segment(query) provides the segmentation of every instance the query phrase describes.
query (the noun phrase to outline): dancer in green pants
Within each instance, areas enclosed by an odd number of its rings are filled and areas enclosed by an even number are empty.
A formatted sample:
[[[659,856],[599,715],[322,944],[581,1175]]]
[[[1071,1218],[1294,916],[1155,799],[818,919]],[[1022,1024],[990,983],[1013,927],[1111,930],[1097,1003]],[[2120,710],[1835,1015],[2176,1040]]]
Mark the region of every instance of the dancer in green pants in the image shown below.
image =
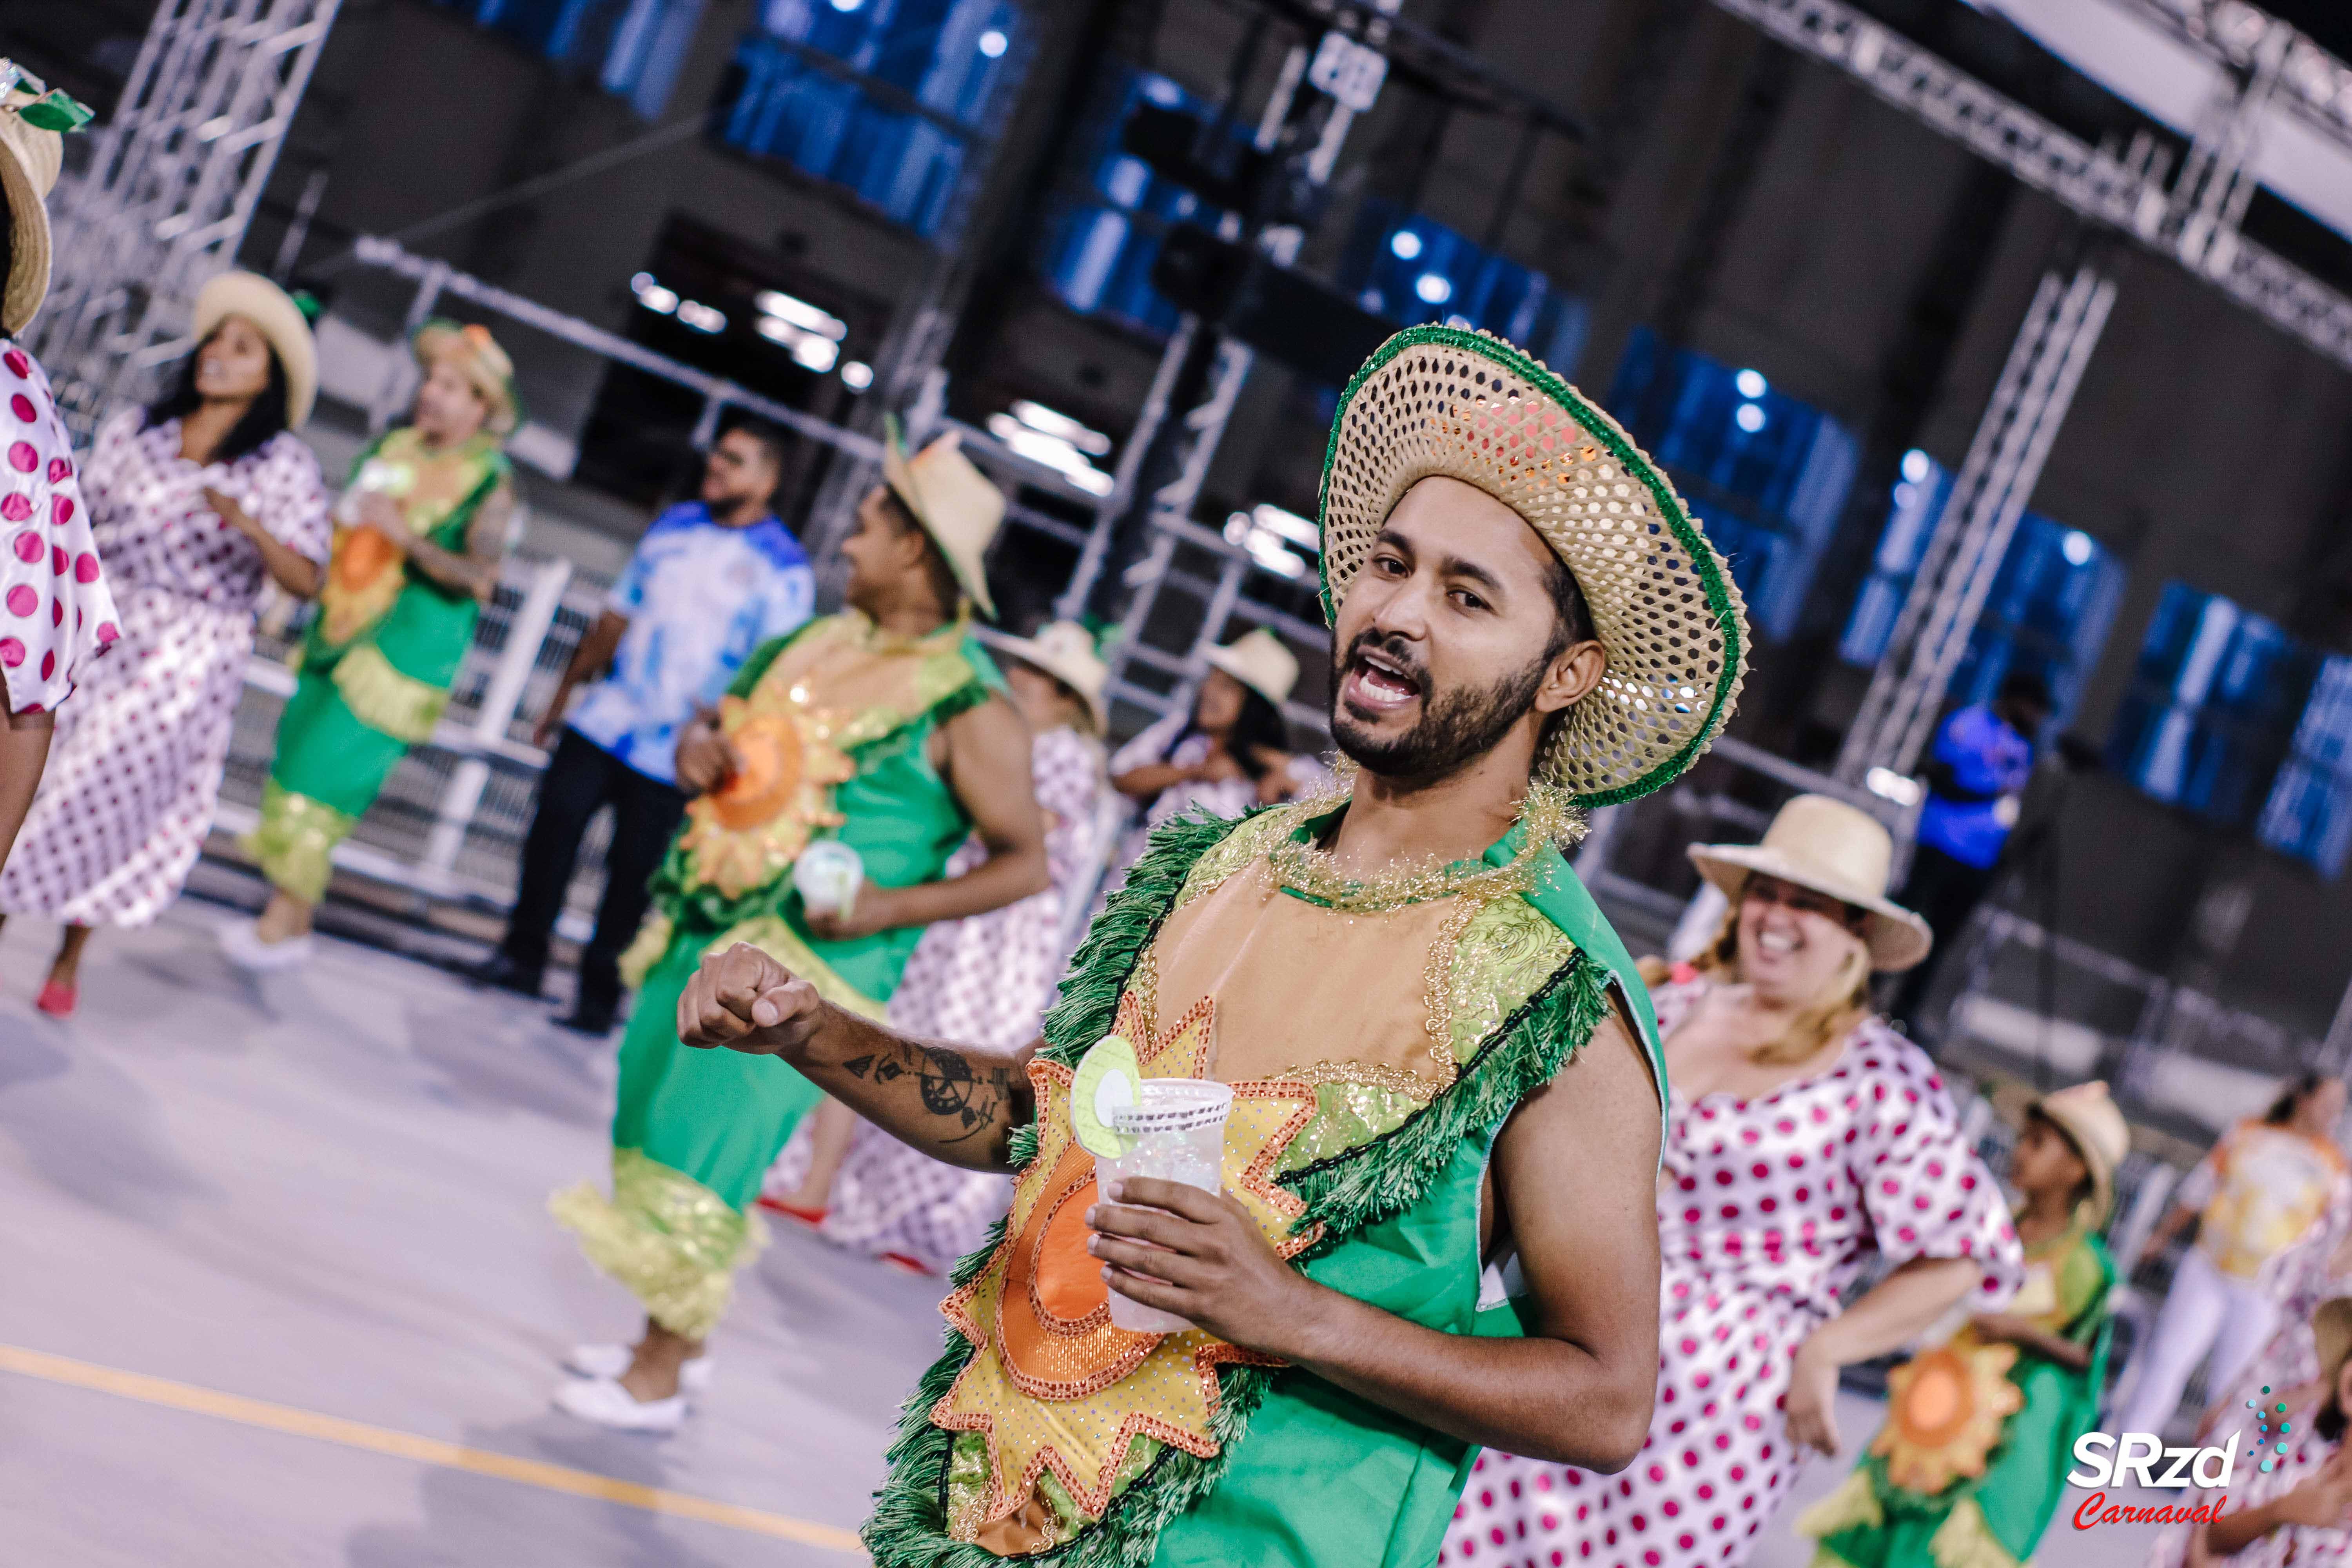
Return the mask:
[[[512,508],[511,469],[501,446],[519,418],[510,361],[484,328],[436,321],[417,331],[413,346],[423,373],[411,425],[385,433],[361,453],[341,505],[320,607],[303,645],[296,690],[282,713],[259,823],[242,841],[273,887],[259,920],[222,928],[222,942],[232,959],[251,969],[274,969],[300,963],[310,955],[311,914],[329,883],[332,847],[348,836],[409,747],[429,738],[445,708],[483,605],[496,587]]]
[[[673,1430],[686,1413],[679,1389],[709,1375],[699,1350],[730,1302],[733,1274],[759,1246],[751,1208],[761,1176],[820,1091],[799,1075],[679,1046],[677,997],[707,952],[748,941],[809,976],[837,1004],[877,1019],[926,925],[997,909],[1045,887],[1044,829],[1031,782],[1027,731],[1003,694],[1003,679],[970,634],[966,603],[990,609],[981,560],[1003,512],[1003,499],[947,437],[908,459],[892,433],[885,479],[861,504],[858,531],[843,547],[852,564],[847,609],[763,647],[744,666],[719,710],[682,732],[677,759],[679,786],[698,797],[653,884],[655,910],[622,967],[643,990],[622,1047],[610,1198],[586,1184],[557,1194],[551,1207],[594,1263],[637,1295],[648,1315],[640,1344],[579,1347],[558,1405],[602,1426]],[[829,838],[856,852],[865,879],[846,911],[811,911],[793,881],[793,867],[810,842]],[[950,857],[976,829],[992,856],[964,876],[940,880]]]

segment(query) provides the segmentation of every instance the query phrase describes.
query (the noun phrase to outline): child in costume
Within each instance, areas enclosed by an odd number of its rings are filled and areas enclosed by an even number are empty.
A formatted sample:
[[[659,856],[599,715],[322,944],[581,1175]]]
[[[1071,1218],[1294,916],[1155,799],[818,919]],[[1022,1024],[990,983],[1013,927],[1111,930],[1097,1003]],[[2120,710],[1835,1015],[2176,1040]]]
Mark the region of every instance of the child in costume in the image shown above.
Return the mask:
[[[1886,1424],[1844,1485],[1798,1519],[1798,1531],[1819,1540],[1813,1568],[1938,1568],[1954,1562],[1991,1568],[2027,1563],[2063,1499],[2075,1438],[2095,1427],[2104,1376],[2114,1267],[2097,1236],[2112,1207],[2115,1173],[2128,1148],[2128,1129],[2103,1083],[2093,1081],[2042,1097],[2029,1111],[2011,1162],[2011,1183],[2022,1198],[2016,1223],[2026,1258],[2025,1283],[2005,1310],[1976,1316],[1944,1342],[1892,1373]]]
[[[2254,1421],[2251,1412],[2241,1412],[2259,1448],[2240,1448],[2231,1496],[2238,1505],[2210,1524],[2178,1525],[2159,1539],[2150,1568],[2344,1568],[2352,1563],[2352,1449],[2345,1445],[2348,1411],[2352,1411],[2352,1299],[2336,1298],[2320,1304],[2312,1323],[2325,1398],[2314,1420],[2279,1425]]]
[[[241,842],[272,885],[271,898],[258,920],[222,927],[222,946],[235,963],[258,971],[293,965],[310,957],[311,914],[329,885],[333,847],[351,833],[408,750],[432,737],[472,639],[480,611],[497,585],[513,507],[512,470],[502,447],[520,419],[509,359],[483,327],[436,320],[417,331],[412,347],[423,373],[411,424],[388,432],[361,451],[341,501],[319,609],[303,645],[296,689],[281,714],[258,824]]]

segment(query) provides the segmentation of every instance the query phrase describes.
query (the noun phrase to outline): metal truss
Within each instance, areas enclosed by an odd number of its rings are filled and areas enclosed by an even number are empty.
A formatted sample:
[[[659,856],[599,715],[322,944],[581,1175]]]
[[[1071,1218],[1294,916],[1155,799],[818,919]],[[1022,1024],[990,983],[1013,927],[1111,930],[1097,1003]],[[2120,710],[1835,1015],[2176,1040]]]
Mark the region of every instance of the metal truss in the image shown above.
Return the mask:
[[[2193,232],[2166,178],[2165,159],[2146,142],[2119,155],[2076,138],[1839,0],[1713,0],[1719,8],[1748,22],[1793,49],[1843,70],[1877,96],[1931,129],[1950,137],[2084,217],[2176,258],[2225,293],[2336,363],[2352,369],[2352,299],[2221,223]],[[2297,49],[2290,46],[2276,68],[2277,91],[2295,90]],[[2135,0],[2151,12],[2189,5],[2193,0]],[[2229,0],[2194,0],[2207,10],[2253,10]],[[2242,193],[2234,178],[2223,187],[2242,211]],[[2252,73],[2258,63],[2251,44],[2240,68]],[[2212,183],[2205,174],[2195,183],[2201,191]]]
[[[341,0],[161,0],[112,118],[95,134],[90,163],[78,177],[61,184],[53,205],[58,253],[75,259],[59,276],[30,341],[50,372],[68,423],[84,437],[107,406],[148,394],[159,368],[181,352],[195,289],[233,258],[246,233]]]
[[[2256,69],[2268,47],[2279,47],[2279,100],[2347,148],[2352,151],[2352,68],[2292,26],[2242,0],[2107,0],[2108,4],[2147,19],[2222,67],[2243,73]]]

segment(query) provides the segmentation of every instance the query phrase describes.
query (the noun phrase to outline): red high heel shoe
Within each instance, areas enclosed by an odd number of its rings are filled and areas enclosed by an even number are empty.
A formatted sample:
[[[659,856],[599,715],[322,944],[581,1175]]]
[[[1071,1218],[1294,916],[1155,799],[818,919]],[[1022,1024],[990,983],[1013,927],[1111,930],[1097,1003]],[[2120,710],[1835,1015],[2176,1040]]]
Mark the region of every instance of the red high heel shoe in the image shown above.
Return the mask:
[[[828,1212],[825,1207],[808,1207],[789,1204],[778,1198],[763,1194],[757,1199],[758,1206],[781,1215],[810,1229],[816,1229],[822,1225]]]
[[[74,1013],[78,1001],[78,986],[61,984],[53,980],[47,980],[35,1001],[36,1009],[44,1014],[61,1019],[68,1017]]]

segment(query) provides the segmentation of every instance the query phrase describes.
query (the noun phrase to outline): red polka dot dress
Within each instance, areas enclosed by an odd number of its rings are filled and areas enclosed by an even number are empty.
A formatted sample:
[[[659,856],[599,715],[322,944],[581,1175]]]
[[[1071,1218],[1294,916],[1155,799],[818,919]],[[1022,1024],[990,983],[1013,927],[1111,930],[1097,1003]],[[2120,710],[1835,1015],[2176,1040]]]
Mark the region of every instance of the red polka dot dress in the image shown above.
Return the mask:
[[[1994,1310],[2022,1281],[2023,1257],[1998,1184],[1959,1139],[1955,1111],[1931,1061],[1915,1046],[1874,1017],[1859,1026],[1832,1069],[1748,1102],[1722,1093],[1673,1103],[1659,1187],[1662,1274],[1661,1360],[1653,1423],[1635,1461],[1612,1477],[1488,1451],[1476,1463],[1439,1562],[1486,1568],[1715,1568],[1744,1562],[1801,1462],[1786,1439],[1782,1410],[1793,1352],[1830,1315],[1868,1258],[1977,1258],[1987,1268],[1977,1307]],[[1662,1032],[1671,1033],[1704,990],[1704,980],[1664,988],[1655,996]]]
[[[102,426],[83,475],[95,538],[121,612],[121,641],[85,674],[75,701],[61,710],[43,784],[0,878],[0,912],[37,914],[82,925],[148,924],[177,896],[212,825],[266,573],[258,547],[223,521],[203,498],[207,486],[230,497],[289,547],[323,565],[331,538],[327,496],[314,456],[298,437],[285,432],[235,462],[200,466],[181,457],[178,420],[142,429],[143,413],[133,408]]]
[[[56,711],[90,670],[90,659],[120,636],[116,606],[101,567],[66,428],[56,411],[46,374],[25,350],[0,338],[0,672],[13,712]]]

